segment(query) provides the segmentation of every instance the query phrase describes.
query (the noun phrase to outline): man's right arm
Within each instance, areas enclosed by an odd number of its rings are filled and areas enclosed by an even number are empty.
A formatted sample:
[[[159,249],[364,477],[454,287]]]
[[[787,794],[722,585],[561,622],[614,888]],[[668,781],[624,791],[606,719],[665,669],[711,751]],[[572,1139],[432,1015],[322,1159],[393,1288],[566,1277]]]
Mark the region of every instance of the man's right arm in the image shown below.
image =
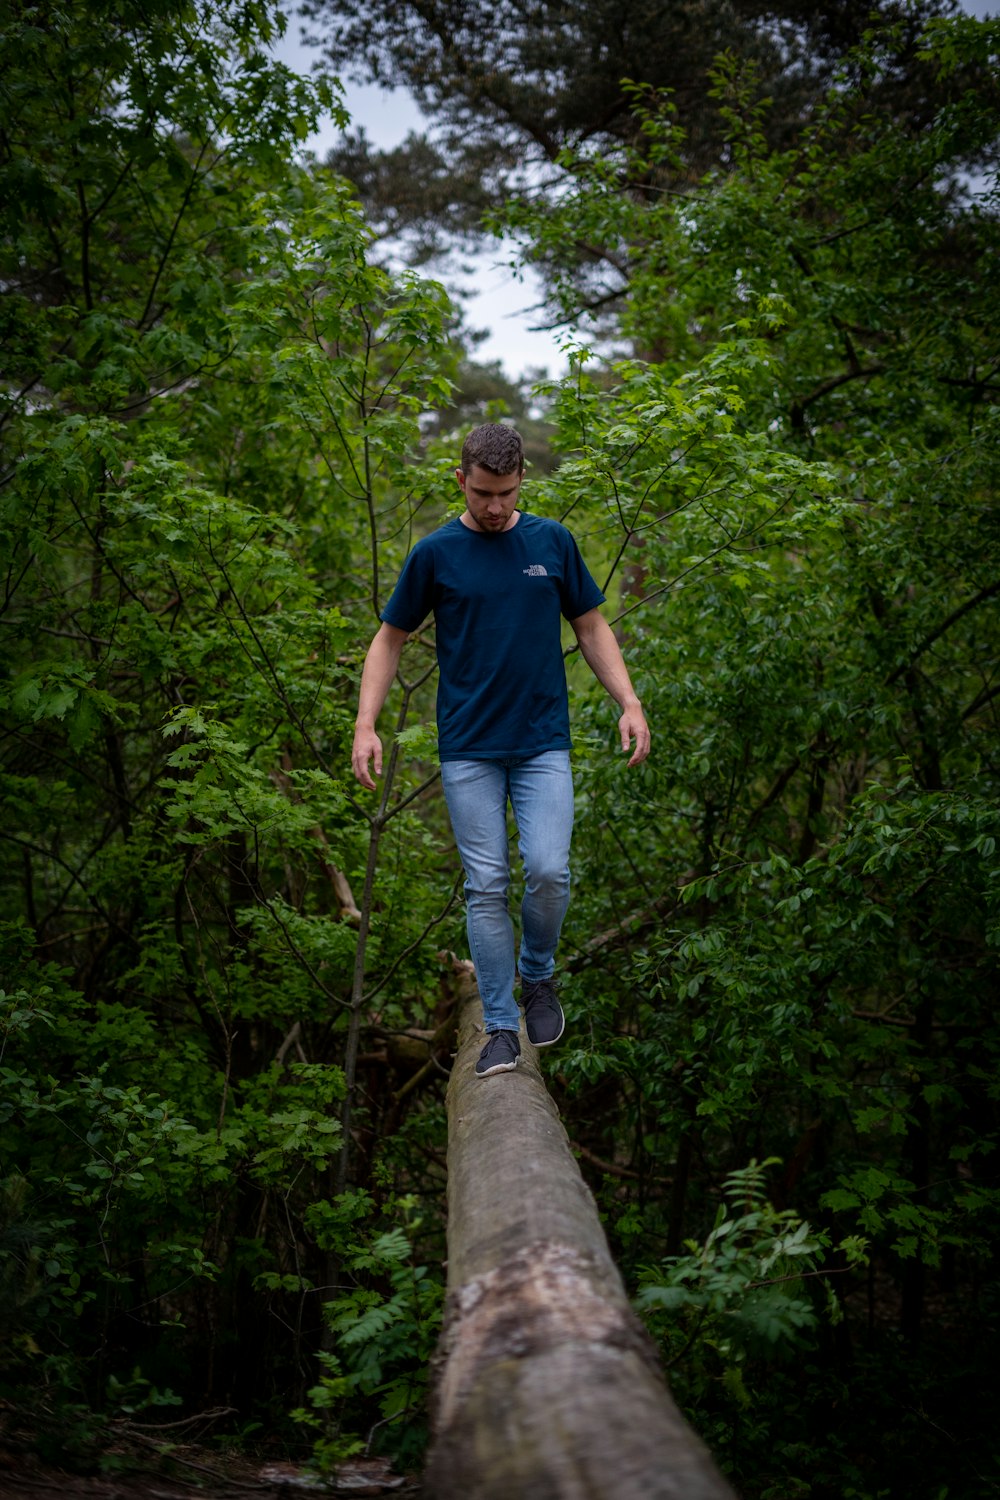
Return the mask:
[[[382,745],[375,729],[376,720],[383,706],[397,670],[403,646],[409,632],[383,622],[370,645],[363,668],[352,755],[352,766],[355,777],[363,787],[375,790],[373,775],[380,776],[382,772]]]

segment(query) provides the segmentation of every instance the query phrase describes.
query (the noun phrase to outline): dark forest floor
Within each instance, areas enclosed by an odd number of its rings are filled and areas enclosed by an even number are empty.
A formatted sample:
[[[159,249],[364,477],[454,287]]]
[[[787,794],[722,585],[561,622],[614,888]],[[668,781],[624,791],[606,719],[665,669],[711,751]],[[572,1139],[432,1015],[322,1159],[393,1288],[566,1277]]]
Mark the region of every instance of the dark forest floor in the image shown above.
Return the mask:
[[[222,1457],[215,1451],[186,1445],[176,1448],[167,1461],[151,1453],[147,1461],[140,1453],[112,1451],[104,1455],[99,1474],[76,1474],[44,1461],[35,1454],[6,1445],[0,1437],[0,1500],[188,1500],[200,1496],[213,1500],[290,1500],[296,1496],[397,1496],[413,1500],[421,1493],[418,1478],[395,1475],[385,1459],[356,1460],[342,1465],[335,1477],[322,1481],[305,1470],[283,1463],[253,1461],[242,1457]]]

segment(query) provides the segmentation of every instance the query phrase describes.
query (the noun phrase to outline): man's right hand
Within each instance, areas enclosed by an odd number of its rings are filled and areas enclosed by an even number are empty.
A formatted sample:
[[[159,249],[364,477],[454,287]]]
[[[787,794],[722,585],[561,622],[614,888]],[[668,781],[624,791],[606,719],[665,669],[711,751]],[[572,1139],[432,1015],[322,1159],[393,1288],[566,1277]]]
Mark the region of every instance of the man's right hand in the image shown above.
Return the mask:
[[[376,790],[373,777],[382,775],[383,761],[382,744],[375,730],[375,725],[398,667],[401,653],[407,638],[406,631],[383,622],[370,644],[363,667],[352,755],[353,772],[358,782],[369,790]]]
[[[373,777],[382,775],[382,743],[374,729],[358,726],[355,730],[352,754],[352,768],[357,781],[365,788],[375,791],[376,787]],[[368,768],[372,762],[372,770]]]

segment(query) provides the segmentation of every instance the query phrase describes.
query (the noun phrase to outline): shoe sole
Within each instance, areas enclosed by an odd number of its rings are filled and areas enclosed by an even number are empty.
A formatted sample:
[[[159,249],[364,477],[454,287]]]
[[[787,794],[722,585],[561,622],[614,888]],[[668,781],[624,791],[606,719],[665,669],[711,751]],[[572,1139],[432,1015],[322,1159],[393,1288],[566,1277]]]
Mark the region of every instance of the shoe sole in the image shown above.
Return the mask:
[[[484,1079],[495,1074],[508,1071],[513,1071],[516,1067],[519,1059],[516,1059],[509,1063],[503,1063],[495,1065],[484,1071],[476,1070],[475,1075],[478,1079]]]

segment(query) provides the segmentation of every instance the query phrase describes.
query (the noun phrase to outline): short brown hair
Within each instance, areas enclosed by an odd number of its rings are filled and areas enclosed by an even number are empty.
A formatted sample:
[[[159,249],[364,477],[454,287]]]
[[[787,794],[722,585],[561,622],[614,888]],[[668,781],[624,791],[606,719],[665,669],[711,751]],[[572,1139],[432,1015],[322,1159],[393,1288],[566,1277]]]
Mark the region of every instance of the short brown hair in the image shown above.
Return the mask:
[[[506,424],[496,423],[486,423],[470,431],[463,444],[461,458],[463,473],[468,474],[475,465],[495,474],[503,476],[522,472],[524,468],[524,452],[522,438],[515,428]]]

